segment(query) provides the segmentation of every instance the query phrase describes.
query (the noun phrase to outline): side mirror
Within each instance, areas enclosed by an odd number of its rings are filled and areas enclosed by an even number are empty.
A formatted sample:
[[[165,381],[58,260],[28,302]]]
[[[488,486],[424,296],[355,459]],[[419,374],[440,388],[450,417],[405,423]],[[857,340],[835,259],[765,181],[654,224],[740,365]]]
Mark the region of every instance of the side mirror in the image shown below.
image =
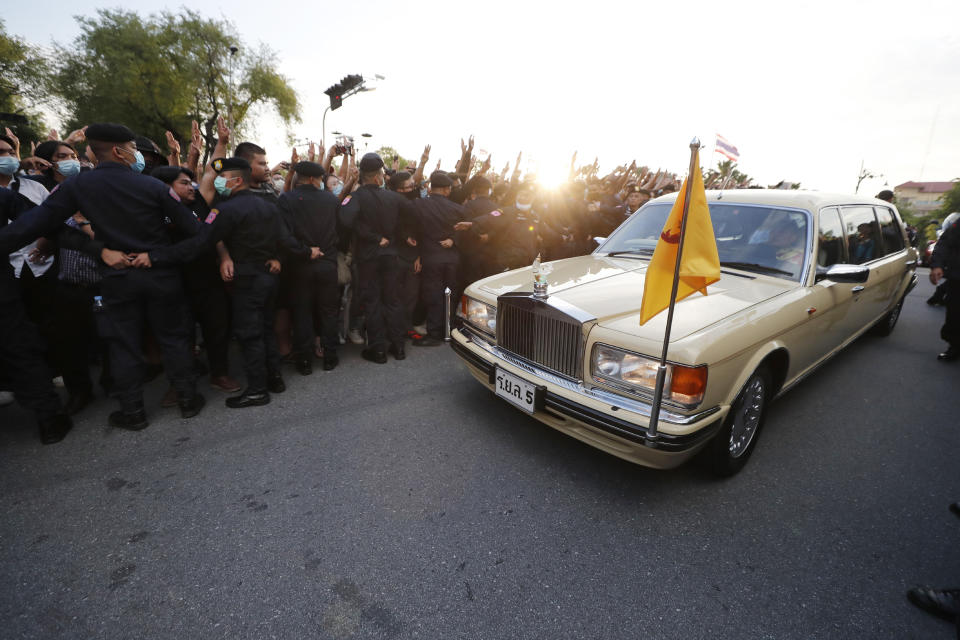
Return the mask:
[[[593,245],[592,250],[596,250],[599,246],[605,242],[607,238],[599,236],[593,236],[592,239]]]
[[[844,264],[836,264],[827,268],[817,267],[816,281],[827,280],[835,282],[856,283],[862,283],[867,281],[869,276],[870,271],[868,267],[862,265]]]

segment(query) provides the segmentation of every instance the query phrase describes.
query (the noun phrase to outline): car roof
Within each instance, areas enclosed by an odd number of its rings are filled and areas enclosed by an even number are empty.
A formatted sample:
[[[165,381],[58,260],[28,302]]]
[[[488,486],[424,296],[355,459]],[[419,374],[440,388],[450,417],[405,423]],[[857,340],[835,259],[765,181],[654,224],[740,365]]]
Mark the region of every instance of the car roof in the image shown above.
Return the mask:
[[[881,205],[893,208],[892,204],[872,197],[805,190],[759,189],[732,189],[728,190],[706,190],[707,202],[724,202],[801,208],[815,212],[824,206],[841,205]],[[661,196],[649,202],[653,203],[673,203],[679,194],[673,193]]]

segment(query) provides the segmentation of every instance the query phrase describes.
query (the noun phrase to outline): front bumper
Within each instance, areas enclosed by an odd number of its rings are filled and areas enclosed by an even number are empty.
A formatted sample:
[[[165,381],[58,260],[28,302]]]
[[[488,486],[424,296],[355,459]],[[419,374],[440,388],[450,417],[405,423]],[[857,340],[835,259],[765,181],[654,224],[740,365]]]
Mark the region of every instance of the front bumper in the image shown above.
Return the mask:
[[[693,415],[677,414],[662,410],[657,436],[651,439],[648,433],[650,405],[600,389],[590,389],[541,369],[502,350],[468,328],[462,327],[452,332],[451,347],[464,360],[473,376],[493,391],[496,366],[546,389],[542,406],[532,416],[551,427],[616,456],[641,465],[657,468],[670,468],[680,465],[695,454],[719,430],[729,407],[714,407]]]

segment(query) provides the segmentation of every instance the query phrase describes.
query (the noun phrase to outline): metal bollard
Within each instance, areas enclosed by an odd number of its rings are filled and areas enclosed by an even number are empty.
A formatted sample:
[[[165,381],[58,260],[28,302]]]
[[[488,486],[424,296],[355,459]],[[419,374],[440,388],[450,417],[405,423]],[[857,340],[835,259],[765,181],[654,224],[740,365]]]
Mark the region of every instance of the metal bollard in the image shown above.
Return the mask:
[[[452,293],[449,287],[446,287],[444,291],[445,299],[445,326],[444,341],[449,342],[451,338],[451,322],[450,318],[451,310],[451,295]]]

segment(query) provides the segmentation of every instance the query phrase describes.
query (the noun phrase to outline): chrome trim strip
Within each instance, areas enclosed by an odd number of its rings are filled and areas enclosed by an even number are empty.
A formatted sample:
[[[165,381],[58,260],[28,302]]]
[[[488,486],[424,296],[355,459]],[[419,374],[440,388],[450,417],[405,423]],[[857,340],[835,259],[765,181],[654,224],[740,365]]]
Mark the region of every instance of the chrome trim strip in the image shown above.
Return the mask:
[[[615,406],[649,418],[652,405],[638,401],[598,388],[588,388],[583,385],[540,368],[505,351],[487,341],[468,327],[464,327],[463,332],[473,343],[493,357],[513,365],[532,375],[577,394]],[[719,407],[713,407],[691,415],[685,415],[661,410],[661,420],[673,424],[684,426],[697,422],[719,411]]]

